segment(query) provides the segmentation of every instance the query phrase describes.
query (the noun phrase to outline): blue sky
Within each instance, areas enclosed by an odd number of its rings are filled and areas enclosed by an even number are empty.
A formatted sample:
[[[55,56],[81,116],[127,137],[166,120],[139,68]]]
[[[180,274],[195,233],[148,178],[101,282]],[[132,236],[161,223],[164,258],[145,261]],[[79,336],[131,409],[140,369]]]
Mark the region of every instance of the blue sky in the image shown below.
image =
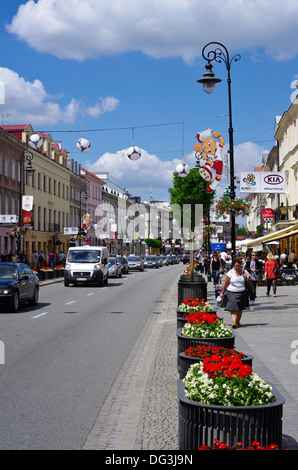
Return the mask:
[[[214,64],[214,72],[222,80],[212,95],[206,95],[196,80],[203,76],[205,62],[200,54],[204,45],[212,41],[222,42],[228,49],[231,56],[239,52],[241,60],[231,66],[233,119],[235,154],[235,173],[252,170],[261,164],[262,153],[270,150],[274,144],[274,118],[283,114],[291,105],[292,82],[298,78],[298,2],[284,0],[282,4],[276,0],[227,1],[175,0],[116,0],[109,2],[102,0],[73,0],[1,1],[0,35],[1,45],[0,79],[5,84],[5,103],[0,105],[2,123],[7,124],[31,123],[35,130],[50,131],[54,140],[60,140],[72,157],[91,171],[108,171],[111,179],[132,193],[148,201],[151,184],[153,199],[166,199],[176,165],[183,158],[191,167],[195,166],[193,147],[197,132],[210,128],[220,131],[228,144],[228,115],[227,73],[224,64]],[[135,145],[142,149],[142,158],[135,163],[128,160],[125,150],[131,146],[133,133]],[[76,141],[83,136],[90,140],[92,149],[87,153],[77,152]],[[222,191],[226,181],[223,177],[218,193]]]

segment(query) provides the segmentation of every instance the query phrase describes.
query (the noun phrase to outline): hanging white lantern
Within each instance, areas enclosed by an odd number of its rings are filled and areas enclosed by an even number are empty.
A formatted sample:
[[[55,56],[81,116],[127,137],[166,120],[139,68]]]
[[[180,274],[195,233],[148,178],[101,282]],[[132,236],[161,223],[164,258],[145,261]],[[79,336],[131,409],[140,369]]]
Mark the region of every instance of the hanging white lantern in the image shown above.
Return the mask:
[[[127,150],[127,155],[130,160],[134,161],[138,160],[141,156],[141,151],[138,147],[134,146],[133,146],[128,149]]]
[[[91,144],[89,140],[85,138],[80,138],[77,142],[76,147],[77,145],[77,149],[81,152],[85,152],[89,150],[91,146]]]
[[[179,163],[176,168],[176,173],[181,177],[186,177],[189,173],[190,170],[188,164],[187,164],[183,162],[181,163]]]

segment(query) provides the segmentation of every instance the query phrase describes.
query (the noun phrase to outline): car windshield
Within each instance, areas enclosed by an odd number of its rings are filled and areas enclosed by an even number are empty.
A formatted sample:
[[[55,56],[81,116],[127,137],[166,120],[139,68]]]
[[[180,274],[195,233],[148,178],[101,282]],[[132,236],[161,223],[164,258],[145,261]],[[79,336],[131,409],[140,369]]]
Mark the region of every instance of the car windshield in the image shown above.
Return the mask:
[[[115,265],[116,263],[116,258],[109,258],[109,264],[110,264],[113,265],[111,264]]]
[[[90,250],[86,251],[80,250],[70,250],[68,254],[68,261],[74,263],[95,263],[100,262],[100,252],[97,250]]]
[[[150,257],[146,257],[146,260],[149,260],[156,261],[156,258],[152,256],[148,256]]]
[[[129,257],[128,261],[139,261],[142,259],[139,257]]]
[[[0,264],[0,279],[12,279],[12,278],[16,279],[17,277],[17,267],[15,266],[1,266]]]

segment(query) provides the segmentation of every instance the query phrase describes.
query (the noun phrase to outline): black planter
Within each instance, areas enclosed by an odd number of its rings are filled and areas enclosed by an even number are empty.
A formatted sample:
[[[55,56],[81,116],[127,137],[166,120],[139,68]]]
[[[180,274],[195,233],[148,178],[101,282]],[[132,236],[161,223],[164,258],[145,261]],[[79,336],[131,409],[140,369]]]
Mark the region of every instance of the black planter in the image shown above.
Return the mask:
[[[199,345],[215,346],[218,347],[233,348],[235,341],[235,334],[233,330],[230,337],[214,338],[198,338],[183,336],[181,333],[181,328],[177,328],[178,350],[177,367],[179,374],[182,369],[181,360],[179,354],[182,353],[190,347],[195,347]]]
[[[178,282],[178,306],[185,300],[188,298],[196,298],[200,299],[202,298],[207,302],[207,284],[204,279],[202,275],[196,274],[195,273],[193,282],[190,275],[182,275]]]
[[[235,446],[238,442],[242,442],[244,447],[248,447],[253,441],[257,440],[261,446],[268,446],[275,443],[280,449],[282,444],[282,425],[283,405],[285,401],[276,389],[272,386],[272,392],[276,399],[274,403],[264,405],[252,406],[226,406],[210,405],[190,400],[185,397],[185,390],[183,381],[179,379],[178,384],[179,416],[178,425],[178,450],[198,450],[201,445],[213,446],[215,438],[230,446]]]
[[[178,361],[178,366],[179,378],[182,379],[184,378],[190,366],[196,363],[200,362],[204,360],[204,358],[186,356],[184,352],[180,352],[178,356],[179,356]],[[242,359],[241,359],[243,363],[252,366],[253,356],[251,355],[244,355],[246,356]]]

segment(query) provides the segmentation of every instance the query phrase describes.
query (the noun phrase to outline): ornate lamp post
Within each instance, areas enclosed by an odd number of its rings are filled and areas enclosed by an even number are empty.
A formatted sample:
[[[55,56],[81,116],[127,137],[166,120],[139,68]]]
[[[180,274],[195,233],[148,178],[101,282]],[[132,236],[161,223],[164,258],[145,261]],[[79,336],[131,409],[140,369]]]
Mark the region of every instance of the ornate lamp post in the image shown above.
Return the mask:
[[[232,113],[231,86],[230,68],[232,63],[240,60],[241,56],[237,54],[230,58],[227,48],[222,44],[218,42],[211,42],[204,46],[202,52],[202,56],[208,62],[205,66],[206,70],[202,79],[197,80],[198,83],[202,83],[204,91],[209,94],[215,90],[215,84],[222,81],[214,76],[212,63],[213,61],[225,64],[228,75],[227,84],[228,82],[229,122],[229,145],[230,167],[230,196],[232,200],[235,199],[235,187],[234,164],[234,151],[233,136]],[[232,255],[234,258],[236,251],[235,217],[234,214],[231,214],[231,237]],[[215,49],[211,49],[215,46]]]
[[[33,155],[30,151],[25,150],[22,155],[20,161],[20,179],[19,202],[19,213],[18,228],[19,226],[18,233],[18,251],[21,252],[21,238],[22,232],[21,234],[22,224],[22,198],[25,193],[25,175],[32,176],[35,170],[32,166]],[[27,164],[25,167],[25,162]]]

